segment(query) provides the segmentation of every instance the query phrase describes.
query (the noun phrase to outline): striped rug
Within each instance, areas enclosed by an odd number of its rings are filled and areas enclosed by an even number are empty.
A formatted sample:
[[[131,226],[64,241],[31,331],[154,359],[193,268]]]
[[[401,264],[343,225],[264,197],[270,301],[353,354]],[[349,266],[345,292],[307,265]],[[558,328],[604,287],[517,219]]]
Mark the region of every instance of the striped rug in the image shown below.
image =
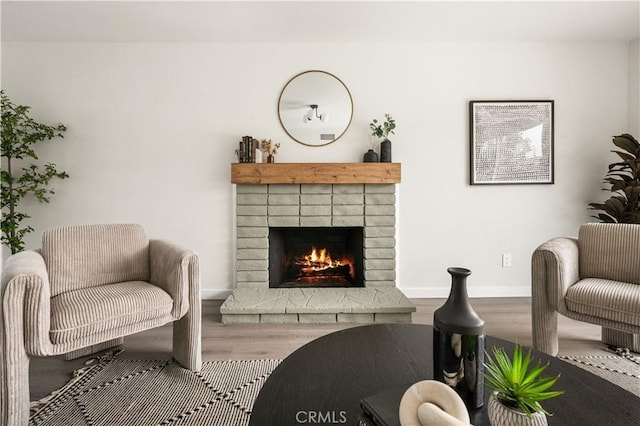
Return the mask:
[[[196,373],[183,369],[174,361],[119,360],[115,354],[105,354],[93,364],[79,371],[72,382],[45,400],[33,404],[29,425],[58,426],[113,425],[209,425],[213,426],[248,425],[253,402],[264,382],[278,364],[280,360],[249,360],[205,362],[200,372]]]
[[[640,357],[627,349],[619,348],[615,350],[606,350],[608,354],[599,355],[583,356],[576,355],[568,356],[559,356],[558,358],[575,365],[603,378],[615,384],[640,397]]]

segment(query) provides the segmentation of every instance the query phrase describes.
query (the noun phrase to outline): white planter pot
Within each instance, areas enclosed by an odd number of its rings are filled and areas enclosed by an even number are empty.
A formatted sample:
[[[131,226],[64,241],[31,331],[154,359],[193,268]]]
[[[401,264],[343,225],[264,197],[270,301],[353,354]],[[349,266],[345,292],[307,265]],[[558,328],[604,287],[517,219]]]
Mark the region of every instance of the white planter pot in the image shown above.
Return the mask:
[[[526,414],[512,409],[504,405],[495,397],[495,393],[492,393],[488,402],[488,417],[492,426],[547,426],[547,419],[545,414],[541,413],[533,413],[530,419]]]

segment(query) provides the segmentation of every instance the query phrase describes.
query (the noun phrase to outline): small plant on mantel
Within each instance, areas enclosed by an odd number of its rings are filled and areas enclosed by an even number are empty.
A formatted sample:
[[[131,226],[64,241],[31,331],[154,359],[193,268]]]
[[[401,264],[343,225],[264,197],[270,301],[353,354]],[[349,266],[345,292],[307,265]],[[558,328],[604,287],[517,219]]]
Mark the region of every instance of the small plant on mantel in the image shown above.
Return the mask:
[[[263,152],[267,155],[267,163],[271,163],[275,162],[274,157],[278,150],[280,146],[280,143],[277,143],[273,144],[271,140],[272,139],[263,139],[261,142],[261,148]]]
[[[560,395],[565,392],[549,390],[556,382],[560,376],[540,377],[549,364],[543,365],[539,364],[530,369],[532,359],[530,351],[524,357],[522,347],[516,344],[511,359],[503,348],[493,348],[493,359],[487,352],[484,373],[489,387],[494,391],[490,398],[488,412],[492,426],[509,425],[546,424],[546,415],[552,415],[541,406],[540,402]],[[504,410],[505,406],[512,411]]]
[[[385,114],[385,120],[381,125],[375,117],[369,125],[372,131],[372,135],[381,138],[387,138],[389,134],[395,134],[394,130],[396,127],[395,121],[390,114]]]

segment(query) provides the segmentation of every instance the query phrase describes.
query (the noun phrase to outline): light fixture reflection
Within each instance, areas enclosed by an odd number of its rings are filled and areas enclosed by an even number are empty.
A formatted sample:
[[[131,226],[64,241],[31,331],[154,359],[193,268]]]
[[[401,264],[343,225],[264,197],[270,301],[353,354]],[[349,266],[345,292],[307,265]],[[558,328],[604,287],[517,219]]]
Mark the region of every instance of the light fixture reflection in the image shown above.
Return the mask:
[[[311,106],[310,104],[310,109],[303,117],[303,122],[306,123],[312,122],[314,118],[318,118],[322,122],[326,122],[328,119],[328,115],[327,113],[323,113],[319,115],[318,114],[318,105],[312,104]]]

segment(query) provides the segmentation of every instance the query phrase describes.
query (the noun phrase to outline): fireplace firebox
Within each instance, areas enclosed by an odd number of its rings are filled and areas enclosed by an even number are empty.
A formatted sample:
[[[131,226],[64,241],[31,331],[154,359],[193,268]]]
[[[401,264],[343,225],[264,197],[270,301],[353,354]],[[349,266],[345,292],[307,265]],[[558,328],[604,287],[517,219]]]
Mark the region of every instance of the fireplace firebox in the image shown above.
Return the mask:
[[[363,270],[363,227],[269,227],[269,287],[274,288],[305,287],[364,287]]]

